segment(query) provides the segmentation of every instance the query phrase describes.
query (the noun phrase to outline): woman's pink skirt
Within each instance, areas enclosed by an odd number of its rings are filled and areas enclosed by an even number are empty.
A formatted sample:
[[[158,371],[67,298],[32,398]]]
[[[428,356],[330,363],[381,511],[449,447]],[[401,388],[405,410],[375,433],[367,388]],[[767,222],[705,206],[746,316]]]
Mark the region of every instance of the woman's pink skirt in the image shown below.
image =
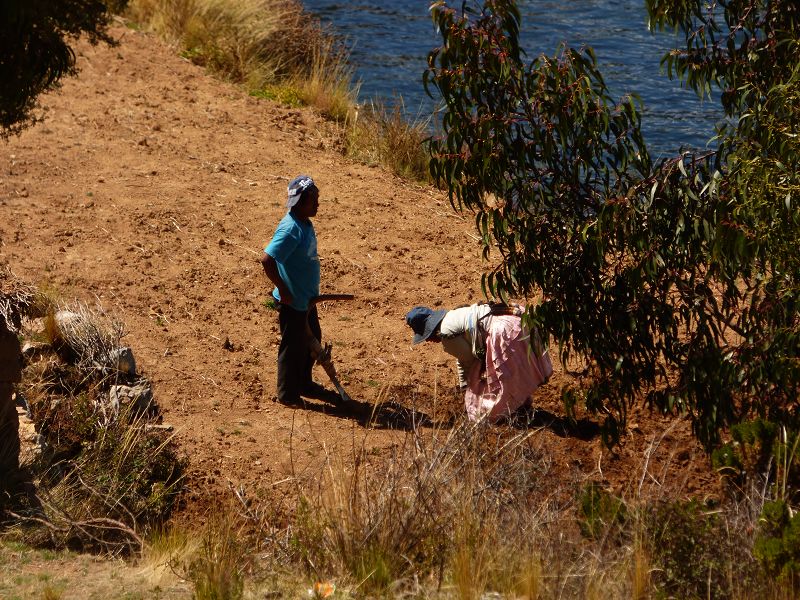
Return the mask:
[[[486,371],[482,374],[479,360],[472,368],[468,376],[468,386],[465,396],[466,411],[471,420],[476,421],[486,417],[489,422],[495,422],[501,418],[510,415],[526,403],[536,389],[549,378],[553,371],[552,363],[547,352],[537,356],[531,344],[530,332],[521,326],[521,319],[516,316],[493,316],[490,322],[486,345]]]

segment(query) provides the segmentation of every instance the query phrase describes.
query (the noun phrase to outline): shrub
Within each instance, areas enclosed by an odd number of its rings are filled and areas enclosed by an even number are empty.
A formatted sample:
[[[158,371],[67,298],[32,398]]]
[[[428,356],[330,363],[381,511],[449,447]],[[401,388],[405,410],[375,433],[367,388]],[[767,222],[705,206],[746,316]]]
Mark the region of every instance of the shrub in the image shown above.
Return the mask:
[[[726,443],[713,450],[711,454],[711,459],[713,467],[724,477],[741,487],[746,474],[741,459],[740,454],[734,444]]]
[[[800,514],[791,511],[789,506],[784,500],[776,500],[765,503],[759,522],[758,532],[753,549],[754,556],[759,560],[768,574],[786,578],[796,584],[799,580],[800,574]]]
[[[104,549],[117,548],[141,550],[141,536],[167,520],[174,505],[181,482],[185,463],[177,457],[172,439],[162,433],[148,432],[144,422],[115,421],[110,425],[99,426],[95,439],[85,441],[80,451],[71,459],[48,463],[39,480],[38,497],[50,526],[44,538],[58,546],[78,546],[85,549]],[[32,531],[29,539],[37,540]]]

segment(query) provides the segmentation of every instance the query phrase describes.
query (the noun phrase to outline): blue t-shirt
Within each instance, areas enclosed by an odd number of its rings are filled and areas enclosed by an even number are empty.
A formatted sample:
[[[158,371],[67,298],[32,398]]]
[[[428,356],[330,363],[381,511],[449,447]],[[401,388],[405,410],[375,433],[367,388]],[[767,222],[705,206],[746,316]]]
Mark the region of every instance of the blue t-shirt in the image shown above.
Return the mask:
[[[310,298],[319,295],[320,275],[320,265],[317,249],[317,240],[313,226],[310,221],[298,220],[290,211],[280,222],[272,239],[264,251],[276,260],[279,274],[288,287],[293,299],[291,306],[297,310],[308,310]],[[276,287],[272,294],[280,302],[280,296]]]

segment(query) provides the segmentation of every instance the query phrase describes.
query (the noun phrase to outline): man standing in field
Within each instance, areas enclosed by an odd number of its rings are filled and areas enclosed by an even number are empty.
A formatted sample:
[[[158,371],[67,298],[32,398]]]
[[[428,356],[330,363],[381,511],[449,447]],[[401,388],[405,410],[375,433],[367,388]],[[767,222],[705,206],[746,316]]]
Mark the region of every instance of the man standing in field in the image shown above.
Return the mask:
[[[272,295],[279,304],[279,320],[281,336],[278,358],[277,391],[278,401],[285,405],[294,406],[302,404],[301,396],[316,397],[331,395],[326,389],[312,381],[311,373],[314,361],[311,355],[307,334],[307,326],[316,338],[321,340],[321,331],[317,310],[312,300],[319,295],[320,277],[320,264],[317,252],[317,240],[311,217],[316,216],[319,205],[319,191],[311,178],[301,174],[289,183],[287,206],[290,210],[280,222],[272,239],[265,249],[261,261],[266,275],[275,286]]]

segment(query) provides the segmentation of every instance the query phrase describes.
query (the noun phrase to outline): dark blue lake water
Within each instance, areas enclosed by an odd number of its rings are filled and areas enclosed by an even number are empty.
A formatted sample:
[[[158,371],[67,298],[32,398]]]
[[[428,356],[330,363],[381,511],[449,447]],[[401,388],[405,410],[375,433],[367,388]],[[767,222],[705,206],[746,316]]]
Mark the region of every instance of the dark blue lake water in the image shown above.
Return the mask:
[[[643,128],[652,157],[674,154],[681,147],[705,148],[721,115],[719,105],[711,100],[700,101],[694,92],[661,74],[660,59],[671,47],[680,47],[680,39],[670,34],[651,34],[647,28],[644,0],[520,0],[519,5],[522,15],[521,40],[529,59],[543,53],[552,56],[560,42],[565,41],[574,47],[593,45],[603,76],[615,96],[636,92],[644,102]],[[428,0],[303,0],[306,8],[347,38],[356,75],[361,82],[361,100],[381,98],[390,102],[402,96],[407,114],[430,114],[436,104],[423,92],[422,79],[427,53],[441,42],[430,17]]]

